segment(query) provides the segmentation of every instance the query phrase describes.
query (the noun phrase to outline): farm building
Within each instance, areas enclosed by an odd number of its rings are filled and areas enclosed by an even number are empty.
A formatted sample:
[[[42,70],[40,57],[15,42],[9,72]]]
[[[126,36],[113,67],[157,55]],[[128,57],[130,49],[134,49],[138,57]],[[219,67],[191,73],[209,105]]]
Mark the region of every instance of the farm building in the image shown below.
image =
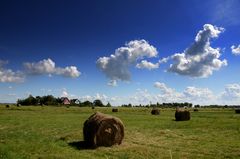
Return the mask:
[[[62,97],[61,100],[63,105],[69,105],[70,104],[70,100],[66,97]]]

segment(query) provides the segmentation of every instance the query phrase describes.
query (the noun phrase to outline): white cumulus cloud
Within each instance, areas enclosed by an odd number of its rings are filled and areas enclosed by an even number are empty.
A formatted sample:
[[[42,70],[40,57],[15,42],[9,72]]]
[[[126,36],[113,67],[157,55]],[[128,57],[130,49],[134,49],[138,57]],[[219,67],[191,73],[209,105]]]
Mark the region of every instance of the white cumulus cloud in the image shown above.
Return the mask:
[[[23,82],[25,78],[23,73],[19,71],[15,72],[10,69],[8,69],[4,68],[4,64],[5,65],[9,62],[7,61],[0,60],[0,82],[10,82],[14,83]]]
[[[151,57],[156,57],[158,53],[156,48],[148,43],[147,41],[143,40],[134,40],[124,44],[126,45],[115,50],[115,52],[108,57],[101,57],[96,61],[97,66],[110,80],[114,80],[129,81],[131,77],[130,70],[129,72],[129,67],[136,64],[138,59],[139,60],[140,60],[146,57],[150,58]]]
[[[196,104],[212,104],[216,103],[217,96],[213,94],[213,93],[210,89],[206,88],[200,88],[192,86],[189,86],[185,88],[182,92],[178,92],[174,89],[169,87],[167,87],[165,83],[157,82],[155,82],[153,86],[161,90],[161,93],[157,95],[159,103],[160,102],[188,102]]]
[[[80,101],[84,102],[85,101],[89,101],[94,102],[92,101],[99,99],[97,100],[101,100],[104,104],[107,104],[109,101],[112,105],[112,102],[116,102],[117,98],[118,97],[110,97],[104,94],[98,93],[94,94],[96,95],[87,95],[81,96],[79,97]]]
[[[204,104],[208,104],[215,103],[216,97],[210,89],[206,88],[199,88],[191,86],[190,86],[186,88],[183,92],[184,97],[186,101],[199,103]]]
[[[169,87],[167,87],[165,83],[157,82],[154,83],[154,87],[155,87],[161,90],[161,93],[159,94],[157,94],[157,98],[159,102],[182,102],[184,101],[183,94],[178,92],[174,89]]]
[[[81,74],[82,73],[78,71],[76,66],[68,66],[64,68],[58,67],[55,66],[55,62],[48,58],[49,59],[44,59],[38,62],[29,63],[29,62],[24,63],[24,66],[27,72],[27,73],[35,75],[47,74],[52,75],[52,74],[61,75],[66,77],[70,77],[75,78],[80,76]]]
[[[115,80],[110,80],[108,83],[109,86],[116,87],[117,85],[117,81]]]
[[[231,49],[233,54],[236,55],[240,55],[240,45],[237,46],[233,45],[232,44]]]
[[[177,53],[171,56],[172,61],[173,59],[173,64],[171,64],[169,69],[168,70],[169,72],[173,72],[181,75],[185,75],[193,77],[206,77],[210,76],[213,72],[213,71],[218,70],[222,67],[227,65],[227,60],[223,60],[219,59],[221,55],[220,50],[220,48],[212,48],[210,44],[210,40],[213,38],[217,38],[224,30],[223,28],[214,26],[210,24],[206,24],[203,26],[203,30],[200,30],[196,36],[195,39],[194,43],[189,47],[182,53]]]
[[[225,89],[223,93],[222,92],[222,97],[225,99],[239,99],[240,101],[240,84],[235,83],[233,84],[229,84],[225,86]]]
[[[69,95],[67,91],[65,90],[63,90],[61,94],[61,97],[68,97]]]
[[[150,70],[159,68],[159,63],[153,64],[155,63],[148,62],[147,60],[143,60],[135,66],[138,67],[136,68],[143,69],[144,68]]]
[[[171,88],[167,87],[165,83],[157,82],[155,82],[154,85],[154,87],[158,88],[165,94],[170,94],[174,92],[175,92],[175,90]]]

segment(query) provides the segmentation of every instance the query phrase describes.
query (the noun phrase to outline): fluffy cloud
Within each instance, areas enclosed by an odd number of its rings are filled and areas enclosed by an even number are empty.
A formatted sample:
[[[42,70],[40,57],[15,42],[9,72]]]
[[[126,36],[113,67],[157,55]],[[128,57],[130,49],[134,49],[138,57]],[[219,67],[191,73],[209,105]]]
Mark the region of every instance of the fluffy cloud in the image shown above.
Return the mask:
[[[151,57],[156,57],[158,53],[156,48],[148,43],[147,41],[143,40],[134,40],[124,44],[126,45],[115,50],[114,54],[113,54],[108,57],[102,57],[98,59],[96,63],[98,68],[111,80],[116,80],[129,81],[131,77],[129,69],[129,67],[136,64],[138,60],[142,59],[146,57],[150,58]]]
[[[97,99],[100,100],[105,104],[107,104],[109,101],[112,105],[112,102],[116,102],[117,98],[118,97],[110,97],[104,94],[96,93],[96,95],[87,95],[79,97],[80,101],[90,101],[92,102]]]
[[[140,69],[141,69],[145,68],[149,70],[155,69],[159,68],[159,63],[154,64],[145,60],[143,60],[135,66]]]
[[[225,86],[225,89],[223,93],[222,94],[222,98],[225,99],[232,100],[233,98],[233,100],[237,99],[240,100],[240,84],[233,83],[235,84],[229,84]]]
[[[115,80],[110,80],[108,83],[109,86],[116,87],[117,85],[117,81]]]
[[[81,74],[77,69],[77,67],[75,66],[67,66],[69,67],[61,68],[56,68],[55,73],[55,74],[60,75],[62,75],[66,77],[70,77],[75,78],[80,76]]]
[[[240,45],[237,46],[233,45],[232,44],[231,49],[233,54],[236,55],[240,55]]]
[[[5,65],[9,62],[1,60],[0,61],[0,82],[12,82],[16,83],[19,82],[23,82],[25,77],[24,78],[24,74],[21,72],[20,71],[16,72],[15,72],[10,69],[5,69],[4,66]]]
[[[210,24],[206,24],[203,26],[203,30],[200,30],[195,38],[195,40],[193,44],[189,47],[182,53],[177,53],[171,56],[171,58],[174,62],[174,63],[170,65],[169,72],[173,72],[181,75],[185,75],[193,77],[206,77],[210,76],[213,72],[214,70],[218,70],[222,67],[227,65],[227,61],[225,59],[223,60],[218,59],[221,57],[220,50],[219,48],[212,48],[210,45],[210,39],[219,37],[220,32],[221,34],[224,30],[223,28],[214,26]]]
[[[157,97],[159,102],[182,102],[184,101],[183,96],[183,94],[178,92],[174,89],[167,87],[164,83],[156,82],[154,83],[154,87],[155,87],[161,90],[161,94],[158,94]]]
[[[65,90],[63,90],[61,94],[61,97],[68,97],[69,95],[67,91]]]
[[[205,104],[210,104],[215,103],[216,97],[217,96],[214,96],[213,92],[207,88],[198,88],[190,86],[188,87],[183,91],[183,95],[186,101],[198,103]]]
[[[156,82],[154,83],[154,87],[158,88],[165,94],[170,94],[174,92],[175,92],[175,90],[171,88],[168,88],[164,83]]]
[[[73,66],[68,66],[64,68],[57,67],[55,66],[55,62],[49,58],[35,63],[28,63],[30,62],[24,63],[25,70],[26,68],[27,73],[35,75],[48,74],[52,75],[50,74],[62,75],[62,76],[75,78],[80,76],[81,73],[77,70],[77,67]]]
[[[208,88],[200,88],[192,86],[190,86],[186,87],[183,91],[179,92],[174,89],[169,87],[164,83],[159,82],[155,82],[154,87],[159,89],[161,91],[158,93],[151,93],[147,90],[138,89],[131,97],[131,95],[127,97],[121,97],[121,102],[128,105],[127,101],[131,101],[132,104],[137,105],[142,104],[157,103],[157,102],[161,103],[166,102],[164,103],[181,102],[189,102],[194,104],[207,105],[215,104],[224,105],[226,104],[231,105],[238,105],[240,102],[240,84],[229,84],[225,86],[225,90],[221,93],[215,94]]]
[[[158,101],[161,102],[190,102],[196,104],[211,104],[216,103],[217,96],[214,95],[212,91],[207,88],[199,88],[191,86],[187,87],[181,92],[177,92],[175,89],[167,87],[164,83],[156,82],[154,83],[154,87],[155,87],[161,90],[161,94],[158,94]]]
[[[171,57],[165,57],[167,58],[163,58],[159,60],[159,64],[166,63],[167,63],[170,58]]]

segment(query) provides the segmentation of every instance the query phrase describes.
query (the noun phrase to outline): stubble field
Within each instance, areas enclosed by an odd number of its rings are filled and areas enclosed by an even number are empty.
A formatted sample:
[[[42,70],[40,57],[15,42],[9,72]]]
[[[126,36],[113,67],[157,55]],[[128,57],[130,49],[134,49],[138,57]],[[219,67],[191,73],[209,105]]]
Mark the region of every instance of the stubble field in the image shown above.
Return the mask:
[[[27,106],[23,107],[10,106],[10,108],[5,108],[5,106],[0,106],[0,159],[18,159],[33,158],[46,159],[50,158],[68,159],[72,158],[107,159],[113,159],[117,158],[126,159],[155,159],[164,158],[168,159],[201,158],[215,158],[219,159],[224,158],[230,158],[235,159],[240,158],[240,114],[236,114],[232,109],[200,109],[198,113],[191,111],[191,120],[178,122],[174,121],[174,109],[161,109],[160,115],[150,115],[151,108],[119,108],[119,112],[113,113],[111,108],[98,108],[92,109],[87,107],[83,108],[79,107],[53,107]],[[119,117],[123,122],[125,126],[125,136],[122,144],[110,147],[100,147],[94,150],[81,148],[75,143],[80,143],[83,139],[82,130],[84,121],[92,114],[97,111]]]

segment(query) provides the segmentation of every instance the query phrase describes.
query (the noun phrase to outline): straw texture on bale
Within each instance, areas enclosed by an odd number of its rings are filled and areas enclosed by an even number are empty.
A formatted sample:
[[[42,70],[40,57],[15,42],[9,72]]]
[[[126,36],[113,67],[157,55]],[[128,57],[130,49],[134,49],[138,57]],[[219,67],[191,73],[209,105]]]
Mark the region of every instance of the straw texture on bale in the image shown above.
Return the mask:
[[[113,112],[118,112],[118,109],[117,108],[113,108],[112,111]]]
[[[240,109],[235,109],[235,113],[237,114],[240,114]]]
[[[124,137],[124,127],[122,122],[119,118],[108,115],[98,112],[92,115],[86,120],[84,124],[83,131],[84,139],[86,146],[90,147],[95,148],[99,146],[111,146],[117,144],[121,144]]]
[[[154,115],[160,115],[160,110],[156,108],[154,108],[153,110],[152,108],[151,114]]]
[[[176,122],[177,121],[185,121],[190,120],[190,112],[186,110],[176,110],[175,115]]]

